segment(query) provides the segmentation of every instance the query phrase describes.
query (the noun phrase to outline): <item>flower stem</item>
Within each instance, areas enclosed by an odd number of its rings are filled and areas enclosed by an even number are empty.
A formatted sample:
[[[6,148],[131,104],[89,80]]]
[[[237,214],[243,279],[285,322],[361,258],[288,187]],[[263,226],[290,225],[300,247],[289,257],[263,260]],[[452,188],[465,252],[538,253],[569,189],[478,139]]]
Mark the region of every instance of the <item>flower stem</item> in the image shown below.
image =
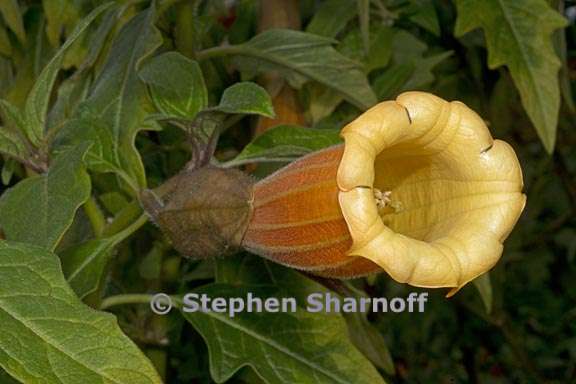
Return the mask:
[[[114,306],[130,304],[149,304],[151,299],[154,295],[146,294],[121,294],[117,295],[111,296],[102,300],[100,307],[101,310],[104,310]]]
[[[83,207],[92,227],[94,233],[96,237],[100,237],[102,234],[106,225],[106,220],[95,199],[92,195],[86,202]]]
[[[241,53],[241,49],[237,46],[233,46],[227,45],[229,46],[220,46],[214,47],[199,51],[196,53],[195,58],[199,61],[205,60],[217,57],[221,57],[223,56],[237,54]]]
[[[154,295],[150,294],[118,294],[103,299],[100,305],[100,310],[105,310],[111,307],[116,306],[122,305],[143,304],[150,304],[151,300],[153,299]],[[178,296],[169,296],[176,308],[182,306],[182,298]]]
[[[143,215],[141,206],[138,200],[134,200],[123,208],[116,216],[112,222],[104,229],[103,236],[112,236],[117,234],[130,226],[140,220]],[[145,223],[141,223],[142,225]]]
[[[113,235],[117,238],[118,243],[119,242],[127,238],[135,232],[145,224],[148,220],[147,216],[145,214],[141,214],[135,221],[120,231]]]

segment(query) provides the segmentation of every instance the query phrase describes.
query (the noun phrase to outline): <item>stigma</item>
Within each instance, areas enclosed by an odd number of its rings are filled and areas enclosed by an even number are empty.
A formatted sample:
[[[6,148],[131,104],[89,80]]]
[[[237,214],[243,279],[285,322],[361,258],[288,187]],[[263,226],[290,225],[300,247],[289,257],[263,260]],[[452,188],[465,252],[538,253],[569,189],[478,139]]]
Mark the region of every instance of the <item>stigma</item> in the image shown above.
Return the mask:
[[[377,188],[373,188],[374,197],[378,210],[380,214],[399,213],[403,207],[402,202],[398,200],[394,200],[392,197],[392,191],[382,191]]]

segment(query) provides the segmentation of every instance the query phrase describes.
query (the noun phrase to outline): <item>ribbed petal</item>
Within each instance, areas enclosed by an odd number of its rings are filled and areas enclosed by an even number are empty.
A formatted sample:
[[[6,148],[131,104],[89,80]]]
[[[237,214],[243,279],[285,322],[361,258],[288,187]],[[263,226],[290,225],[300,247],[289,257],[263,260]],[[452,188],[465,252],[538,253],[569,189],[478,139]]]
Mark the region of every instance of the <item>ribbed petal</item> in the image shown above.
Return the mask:
[[[483,120],[474,112],[460,102],[447,102],[433,95],[421,92],[406,92],[393,101],[380,103],[347,126],[342,132],[345,143],[344,155],[338,169],[339,202],[353,241],[349,255],[365,257],[379,265],[397,281],[423,287],[460,287],[490,269],[501,256],[503,242],[515,224],[525,205],[525,197],[521,192],[523,186],[521,169],[513,149],[503,141],[493,140]],[[375,197],[375,191],[385,191],[392,200],[391,209],[378,209]]]

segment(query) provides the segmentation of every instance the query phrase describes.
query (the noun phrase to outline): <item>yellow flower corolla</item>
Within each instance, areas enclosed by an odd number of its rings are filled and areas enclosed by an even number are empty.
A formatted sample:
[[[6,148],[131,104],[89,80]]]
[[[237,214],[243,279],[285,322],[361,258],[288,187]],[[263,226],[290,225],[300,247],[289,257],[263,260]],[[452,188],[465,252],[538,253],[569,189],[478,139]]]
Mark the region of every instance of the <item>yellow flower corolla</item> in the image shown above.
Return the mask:
[[[338,201],[352,239],[352,245],[346,254],[367,258],[382,268],[396,281],[422,287],[453,287],[451,294],[470,281],[492,268],[501,256],[505,240],[518,219],[525,205],[526,197],[521,193],[523,185],[521,168],[513,149],[504,141],[493,139],[483,120],[463,103],[456,101],[448,102],[431,94],[422,92],[405,92],[394,101],[383,102],[373,107],[344,128],[341,134],[345,141],[344,152],[337,171]]]

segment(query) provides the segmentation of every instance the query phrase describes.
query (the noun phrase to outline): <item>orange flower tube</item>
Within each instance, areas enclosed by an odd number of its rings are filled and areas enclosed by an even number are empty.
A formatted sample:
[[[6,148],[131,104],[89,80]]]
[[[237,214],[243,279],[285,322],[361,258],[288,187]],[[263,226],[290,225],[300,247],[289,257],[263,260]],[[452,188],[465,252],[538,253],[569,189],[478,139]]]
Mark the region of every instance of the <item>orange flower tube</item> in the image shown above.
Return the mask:
[[[517,221],[525,205],[521,169],[513,149],[503,141],[493,140],[483,120],[473,111],[460,102],[448,102],[431,94],[420,92],[406,92],[393,101],[380,103],[363,114],[343,129],[344,144],[313,153],[287,166],[254,186],[251,217],[241,245],[255,253],[289,266],[332,277],[353,277],[384,270],[396,281],[422,287],[452,287],[452,294],[468,282],[492,268],[501,256],[504,241]]]

